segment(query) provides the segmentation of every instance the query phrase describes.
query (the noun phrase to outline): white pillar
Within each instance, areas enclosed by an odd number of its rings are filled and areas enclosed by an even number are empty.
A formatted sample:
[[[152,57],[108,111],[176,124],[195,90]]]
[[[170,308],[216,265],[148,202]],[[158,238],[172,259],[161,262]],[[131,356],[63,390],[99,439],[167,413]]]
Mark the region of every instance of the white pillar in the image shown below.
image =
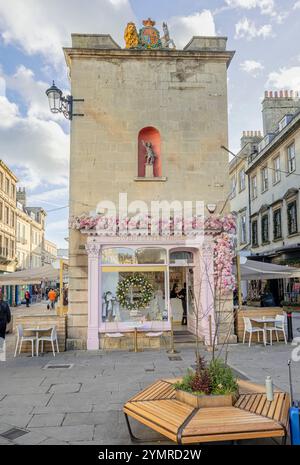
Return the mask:
[[[87,350],[99,350],[99,306],[101,289],[100,274],[100,255],[101,245],[94,240],[86,243],[86,250],[88,254],[88,319],[87,342]]]

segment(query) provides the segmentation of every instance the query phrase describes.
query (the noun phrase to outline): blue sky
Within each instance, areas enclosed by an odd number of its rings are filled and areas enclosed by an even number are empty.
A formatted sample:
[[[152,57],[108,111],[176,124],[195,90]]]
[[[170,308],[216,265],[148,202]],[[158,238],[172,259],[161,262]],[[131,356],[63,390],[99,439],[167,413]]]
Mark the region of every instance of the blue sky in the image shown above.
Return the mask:
[[[59,86],[66,91],[69,85],[61,47],[70,44],[70,32],[109,33],[119,44],[123,46],[123,32],[127,22],[134,20],[139,28],[142,20],[150,16],[155,19],[160,30],[162,21],[166,21],[178,48],[183,47],[193,35],[224,35],[228,37],[228,49],[235,50],[236,54],[228,72],[229,110],[229,146],[234,151],[238,151],[240,135],[243,130],[261,130],[261,101],[265,90],[291,89],[300,91],[300,0],[151,0],[92,0],[88,2],[81,0],[0,0],[0,157],[17,173],[21,185],[27,188],[29,203],[42,206],[48,213],[46,236],[62,247],[66,247],[68,208],[68,176],[69,124],[63,117],[50,114],[44,92],[54,77]]]

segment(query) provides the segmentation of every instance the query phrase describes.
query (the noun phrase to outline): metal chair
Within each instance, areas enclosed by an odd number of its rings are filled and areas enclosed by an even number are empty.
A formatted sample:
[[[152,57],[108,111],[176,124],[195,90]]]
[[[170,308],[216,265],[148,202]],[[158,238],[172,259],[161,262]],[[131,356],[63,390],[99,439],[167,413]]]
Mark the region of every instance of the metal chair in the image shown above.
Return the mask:
[[[22,325],[21,324],[17,325],[17,338],[15,350],[14,355],[15,358],[18,352],[20,355],[23,342],[31,342],[32,348],[32,357],[34,357],[34,344],[36,340],[36,337],[34,336],[24,336],[24,329]],[[18,346],[19,348],[19,352],[18,350]]]
[[[287,340],[285,332],[285,328],[284,324],[285,320],[284,315],[281,315],[277,314],[275,318],[275,325],[271,327],[272,326],[267,326],[266,331],[269,331],[270,333],[270,343],[272,346],[273,332],[274,331],[275,331],[276,337],[277,342],[279,342],[278,332],[282,332],[284,336],[285,345],[286,343],[287,345]]]
[[[50,342],[52,347],[53,356],[55,357],[55,350],[54,343],[56,343],[57,354],[58,352],[59,354],[59,349],[57,333],[56,326],[53,326],[51,330],[51,332],[50,336],[42,336],[38,338],[37,339],[37,355],[38,357],[39,349],[39,343],[42,342],[42,351],[43,353],[44,343],[45,342]]]
[[[245,343],[246,335],[247,331],[249,334],[249,347],[251,346],[252,334],[257,332],[258,342],[260,342],[260,334],[262,331],[263,335],[263,341],[265,346],[266,344],[266,337],[264,329],[260,327],[254,327],[251,322],[250,318],[246,317],[243,317],[244,323],[244,329],[243,340],[243,344]]]

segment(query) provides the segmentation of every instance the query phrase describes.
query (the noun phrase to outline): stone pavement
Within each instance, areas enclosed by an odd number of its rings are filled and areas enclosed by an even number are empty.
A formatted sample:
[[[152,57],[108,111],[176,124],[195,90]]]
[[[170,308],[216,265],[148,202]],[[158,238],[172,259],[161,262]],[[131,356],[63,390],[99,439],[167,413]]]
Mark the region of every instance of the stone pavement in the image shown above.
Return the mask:
[[[146,351],[139,353],[132,353],[116,351],[104,353],[100,352],[72,351],[60,354],[54,358],[49,353],[36,358],[24,355],[13,359],[10,353],[7,362],[0,362],[0,444],[130,444],[122,409],[123,403],[140,390],[155,380],[165,377],[176,377],[182,375],[195,359],[193,347],[180,347],[180,360],[170,361],[165,351]],[[240,370],[254,380],[263,383],[269,373],[276,384],[283,389],[287,389],[287,372],[286,361],[290,357],[291,347],[281,343],[265,348],[254,344],[250,349],[245,345],[230,346],[228,360],[236,369]],[[165,440],[160,435],[132,421],[133,430],[136,435],[150,441]],[[13,440],[4,439],[1,434],[13,427],[22,428],[27,433]],[[294,364],[295,386],[300,394],[300,362]],[[72,368],[45,368],[48,364],[70,364]],[[265,443],[270,441],[259,441]]]

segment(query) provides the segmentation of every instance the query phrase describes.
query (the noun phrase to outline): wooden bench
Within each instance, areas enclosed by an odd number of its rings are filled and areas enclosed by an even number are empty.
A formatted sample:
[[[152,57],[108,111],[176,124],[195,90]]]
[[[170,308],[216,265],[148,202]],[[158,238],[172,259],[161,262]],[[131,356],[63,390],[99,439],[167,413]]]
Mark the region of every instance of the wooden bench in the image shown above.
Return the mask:
[[[274,398],[272,402],[267,401],[264,387],[247,381],[239,380],[240,396],[233,407],[195,408],[177,400],[174,385],[177,380],[160,380],[154,383],[133,397],[125,404],[123,409],[131,440],[145,442],[135,437],[132,431],[128,416],[134,419],[178,444],[189,444],[206,442],[233,441],[244,439],[267,438],[281,438],[284,444],[287,436],[288,420],[288,412],[290,403],[289,394],[278,390],[274,392]]]

